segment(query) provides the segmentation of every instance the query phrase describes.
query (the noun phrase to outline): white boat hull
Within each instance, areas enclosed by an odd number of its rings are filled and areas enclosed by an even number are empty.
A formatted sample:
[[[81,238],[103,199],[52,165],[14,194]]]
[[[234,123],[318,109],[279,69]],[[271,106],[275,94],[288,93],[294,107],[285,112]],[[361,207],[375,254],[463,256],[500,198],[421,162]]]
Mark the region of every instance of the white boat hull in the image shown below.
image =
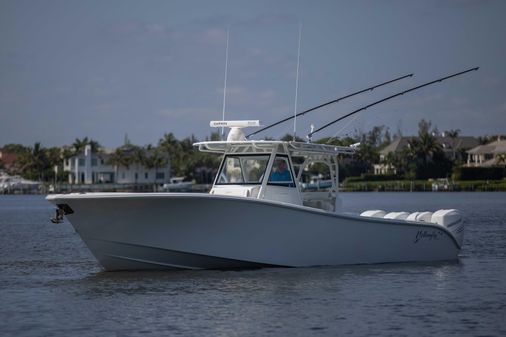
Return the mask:
[[[273,266],[296,267],[419,261],[455,260],[460,250],[460,246],[451,233],[444,227],[436,224],[369,218],[352,215],[331,213],[306,207],[248,198],[189,193],[163,193],[157,194],[127,193],[94,193],[77,195],[48,195],[48,200],[56,205],[67,204],[74,212],[66,216],[97,259],[106,270],[159,269],[216,269]]]

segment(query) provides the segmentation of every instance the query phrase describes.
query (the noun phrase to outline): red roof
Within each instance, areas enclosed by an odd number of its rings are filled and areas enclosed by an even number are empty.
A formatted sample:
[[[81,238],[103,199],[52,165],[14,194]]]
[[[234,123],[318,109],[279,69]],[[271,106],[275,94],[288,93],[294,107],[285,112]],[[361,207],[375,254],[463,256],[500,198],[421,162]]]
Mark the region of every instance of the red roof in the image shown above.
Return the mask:
[[[6,167],[10,167],[13,166],[14,162],[17,158],[17,156],[15,153],[3,151],[4,150],[0,150],[0,160]]]

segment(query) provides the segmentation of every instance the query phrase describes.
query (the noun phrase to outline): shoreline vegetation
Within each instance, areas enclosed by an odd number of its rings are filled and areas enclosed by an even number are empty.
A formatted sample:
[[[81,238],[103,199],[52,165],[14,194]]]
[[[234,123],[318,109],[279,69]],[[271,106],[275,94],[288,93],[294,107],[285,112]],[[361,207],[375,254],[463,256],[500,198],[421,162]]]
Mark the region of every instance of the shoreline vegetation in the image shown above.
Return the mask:
[[[467,148],[459,146],[460,130],[448,130],[441,133],[431,122],[422,119],[418,125],[418,135],[404,138],[399,130],[394,134],[384,125],[374,127],[368,132],[355,131],[353,135],[347,135],[341,138],[324,138],[316,140],[315,143],[343,146],[360,143],[355,154],[351,156],[339,156],[340,166],[339,170],[340,190],[348,192],[355,191],[506,191],[506,153],[500,153],[495,156],[496,164],[492,167],[469,167]],[[73,144],[60,147],[43,147],[41,143],[35,143],[32,147],[19,144],[7,144],[0,148],[0,152],[16,158],[7,164],[0,155],[0,172],[39,182],[41,187],[37,193],[60,192],[110,191],[139,191],[152,192],[161,191],[161,186],[154,184],[120,184],[116,181],[106,184],[82,185],[69,183],[69,172],[64,171],[64,161],[72,157],[83,153],[86,146],[90,145],[94,153],[109,151],[108,164],[117,168],[142,165],[146,167],[160,167],[170,165],[170,177],[185,177],[185,181],[191,181],[197,191],[205,191],[212,182],[220,163],[220,156],[200,152],[191,145],[199,140],[193,135],[180,140],[171,133],[167,133],[154,145],[141,146],[132,144],[126,135],[124,145],[114,149],[105,150],[98,141],[88,138],[76,139]],[[323,180],[327,179],[319,166],[309,167],[308,176]],[[402,150],[388,152],[388,146],[400,138],[407,139]],[[505,135],[475,137],[475,142],[483,145],[499,139]],[[220,140],[219,133],[213,133],[204,140]],[[279,140],[291,141],[294,136],[287,134]],[[450,142],[441,144],[441,134]],[[381,167],[381,174],[374,174],[378,167]],[[9,191],[0,189],[0,193],[13,193]],[[299,137],[296,141],[305,141]]]
[[[344,193],[363,192],[434,192],[438,193],[451,192],[506,192],[506,180],[501,180],[454,181],[447,185],[428,180],[416,180],[412,181],[406,180],[375,181],[347,182],[340,183],[339,191]],[[0,195],[19,195],[24,194],[43,195],[55,193],[77,193],[100,192],[145,192],[149,193],[162,192],[179,192],[208,193],[213,184],[193,184],[190,188],[183,190],[164,190],[159,187],[152,184],[139,184],[58,184],[55,189],[51,184],[43,184],[37,189],[16,189],[0,191]]]
[[[506,180],[502,179],[503,180],[484,180],[464,181],[442,182],[427,180],[416,180],[412,181],[406,180],[374,181],[350,182],[344,182],[341,186],[340,190],[343,192],[506,192]]]

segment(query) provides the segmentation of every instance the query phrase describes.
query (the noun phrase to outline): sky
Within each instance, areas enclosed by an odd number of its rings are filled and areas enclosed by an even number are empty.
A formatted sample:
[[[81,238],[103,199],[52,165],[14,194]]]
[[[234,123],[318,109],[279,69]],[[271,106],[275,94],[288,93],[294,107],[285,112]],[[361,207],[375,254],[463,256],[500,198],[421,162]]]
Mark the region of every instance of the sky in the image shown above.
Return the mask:
[[[419,119],[429,119],[439,130],[460,129],[462,135],[506,134],[506,1],[471,0],[425,1],[192,1],[164,1],[0,0],[0,145],[17,142],[28,146],[40,141],[45,146],[59,146],[72,143],[76,138],[91,137],[107,147],[121,146],[127,134],[131,142],[139,145],[156,144],[163,134],[172,132],[178,139],[193,135],[200,139],[210,135],[209,121],[222,119],[227,28],[230,36],[225,120],[258,119],[265,125],[294,114],[298,32],[302,26],[298,99],[298,112],[341,96],[402,75],[414,73],[413,77],[313,112],[297,120],[297,135],[304,136],[313,124],[316,128],[368,103],[431,80],[477,66],[480,70],[425,88],[386,102],[323,130],[314,137],[350,135],[358,131],[367,131],[375,125],[387,125],[394,133],[399,130],[405,135],[415,134]],[[288,122],[258,135],[277,138],[293,131],[293,123]]]

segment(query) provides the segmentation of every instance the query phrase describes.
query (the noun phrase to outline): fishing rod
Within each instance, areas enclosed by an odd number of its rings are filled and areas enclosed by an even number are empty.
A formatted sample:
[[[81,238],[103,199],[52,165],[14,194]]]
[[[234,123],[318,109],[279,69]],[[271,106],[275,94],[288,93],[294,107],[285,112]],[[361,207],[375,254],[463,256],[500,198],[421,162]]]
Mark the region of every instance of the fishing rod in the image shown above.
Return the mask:
[[[407,93],[435,83],[441,82],[447,79],[461,75],[473,71],[477,71],[480,67],[476,67],[464,71],[447,76],[415,87],[409,89],[387,97],[372,103],[347,114],[338,118],[338,119],[334,120],[313,131],[313,129],[307,136],[309,141],[315,133],[320,131],[326,128],[331,125],[359,112],[367,109],[373,106],[381,103],[396,97],[403,95]]]
[[[319,105],[296,114],[269,125],[261,129],[247,135],[246,138],[248,138],[253,135],[257,134],[270,128],[280,124],[289,120],[303,115],[307,113],[318,109],[323,107],[340,101],[365,92],[374,90],[376,88],[395,82],[408,77],[412,77],[414,74],[412,73],[407,75],[396,78],[367,88],[330,101]]]

